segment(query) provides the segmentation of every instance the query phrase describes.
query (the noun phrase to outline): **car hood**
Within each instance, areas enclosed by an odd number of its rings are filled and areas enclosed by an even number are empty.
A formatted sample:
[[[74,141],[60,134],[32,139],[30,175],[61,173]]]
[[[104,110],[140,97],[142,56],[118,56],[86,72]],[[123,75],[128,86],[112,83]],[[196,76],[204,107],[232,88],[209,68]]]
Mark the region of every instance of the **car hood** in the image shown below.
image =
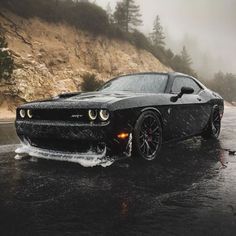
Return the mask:
[[[25,104],[20,107],[20,108],[31,109],[46,109],[69,108],[67,109],[74,108],[87,108],[92,109],[94,108],[113,109],[113,105],[122,101],[127,101],[131,99],[134,100],[143,98],[148,96],[152,96],[152,95],[145,93],[133,93],[127,92],[111,93],[91,92],[89,93],[83,93],[67,98],[62,98],[58,97],[54,99],[41,101],[37,101]]]
[[[134,96],[139,96],[137,95],[139,94],[122,92],[118,93],[107,93],[95,92],[92,92],[88,93],[83,93],[79,95],[68,98],[65,100],[74,102],[75,101],[79,102],[96,103],[108,103]]]

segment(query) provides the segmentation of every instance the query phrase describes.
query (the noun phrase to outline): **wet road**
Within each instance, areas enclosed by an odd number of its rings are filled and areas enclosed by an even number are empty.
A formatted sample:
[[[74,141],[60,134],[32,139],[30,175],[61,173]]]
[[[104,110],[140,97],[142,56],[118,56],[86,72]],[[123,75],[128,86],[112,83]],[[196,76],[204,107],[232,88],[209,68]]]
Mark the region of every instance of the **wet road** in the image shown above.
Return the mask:
[[[158,160],[151,163],[142,164],[132,161],[119,163],[107,168],[98,167],[94,168],[83,168],[76,164],[46,161],[31,162],[27,160],[15,161],[12,144],[17,143],[12,125],[0,125],[0,142],[6,146],[0,146],[0,235],[185,235],[236,235],[236,155],[229,155],[228,149],[236,151],[236,108],[227,108],[224,118],[221,136],[219,141],[205,141],[200,138],[195,138],[187,141],[169,145],[164,147]]]

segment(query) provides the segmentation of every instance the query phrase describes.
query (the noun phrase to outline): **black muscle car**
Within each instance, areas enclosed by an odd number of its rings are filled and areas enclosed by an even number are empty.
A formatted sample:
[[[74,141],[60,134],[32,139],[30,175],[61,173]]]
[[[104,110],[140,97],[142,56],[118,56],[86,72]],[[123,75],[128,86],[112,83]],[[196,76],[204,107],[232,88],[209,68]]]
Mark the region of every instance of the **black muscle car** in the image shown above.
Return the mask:
[[[143,73],[121,76],[106,83],[98,91],[87,93],[73,93],[63,94],[50,100],[27,103],[17,108],[16,130],[25,150],[18,153],[25,153],[32,156],[58,160],[61,155],[70,161],[76,162],[76,158],[86,155],[92,156],[134,156],[146,160],[152,160],[157,157],[163,143],[175,140],[182,140],[194,136],[201,135],[205,138],[218,138],[221,126],[221,119],[223,115],[224,105],[222,97],[209,89],[193,77],[184,74],[174,73]]]

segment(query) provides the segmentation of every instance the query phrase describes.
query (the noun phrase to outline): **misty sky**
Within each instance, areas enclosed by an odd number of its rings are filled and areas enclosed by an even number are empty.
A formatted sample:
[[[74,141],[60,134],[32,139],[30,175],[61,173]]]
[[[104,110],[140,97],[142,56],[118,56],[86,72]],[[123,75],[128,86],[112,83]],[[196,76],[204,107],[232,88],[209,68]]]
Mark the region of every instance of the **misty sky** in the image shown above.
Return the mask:
[[[144,22],[141,30],[146,33],[149,33],[152,29],[153,22],[156,15],[158,14],[167,36],[167,43],[174,51],[178,53],[183,44],[187,44],[194,60],[196,68],[201,69],[202,58],[200,59],[199,53],[204,54],[206,58],[215,64],[213,70],[222,70],[226,72],[231,72],[236,73],[236,62],[235,58],[236,50],[236,0],[135,0],[141,7]],[[96,3],[106,9],[109,2],[113,9],[117,1],[118,0],[96,0]]]

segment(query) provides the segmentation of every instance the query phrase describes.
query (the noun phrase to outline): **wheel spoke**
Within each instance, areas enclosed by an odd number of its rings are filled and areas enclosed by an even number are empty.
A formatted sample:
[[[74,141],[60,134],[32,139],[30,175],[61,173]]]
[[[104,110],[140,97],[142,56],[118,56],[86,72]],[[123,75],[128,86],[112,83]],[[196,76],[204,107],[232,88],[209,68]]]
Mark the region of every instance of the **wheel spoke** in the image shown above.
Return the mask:
[[[156,124],[156,120],[152,120],[151,125],[150,123],[150,128],[152,128],[153,126],[156,127],[154,125]]]
[[[159,145],[159,140],[155,141],[154,139],[152,142]]]
[[[145,143],[143,143],[141,150],[144,154],[145,152]]]
[[[145,140],[146,148],[147,146],[146,153],[148,156],[151,149],[148,142]]]
[[[151,147],[152,145],[153,149],[151,149],[155,152],[158,146],[154,144],[156,143],[154,142],[149,142],[149,146]]]
[[[159,131],[159,127],[158,126],[153,130],[152,129],[151,134],[155,134],[158,130]],[[159,133],[160,132],[158,132],[158,133]]]
[[[156,132],[152,134],[154,137],[159,137],[160,136],[160,132]]]

